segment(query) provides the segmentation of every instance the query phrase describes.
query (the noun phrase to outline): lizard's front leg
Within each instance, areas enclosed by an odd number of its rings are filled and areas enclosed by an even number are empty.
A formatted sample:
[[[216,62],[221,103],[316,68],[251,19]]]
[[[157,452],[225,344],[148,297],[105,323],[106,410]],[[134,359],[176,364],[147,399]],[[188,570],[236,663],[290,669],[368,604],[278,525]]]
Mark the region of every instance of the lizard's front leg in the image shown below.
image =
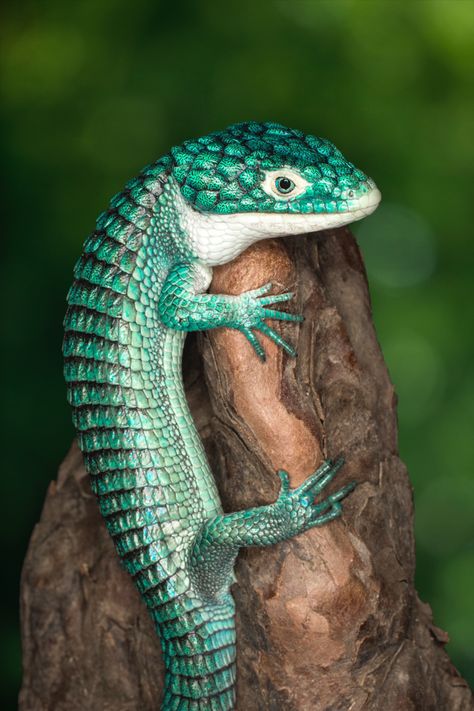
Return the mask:
[[[264,333],[292,356],[296,355],[294,349],[273,329],[265,323],[265,319],[272,319],[296,322],[303,321],[301,316],[268,308],[270,304],[285,302],[293,297],[292,293],[268,295],[272,285],[268,283],[257,289],[245,292],[237,296],[203,293],[209,286],[212,276],[212,269],[196,262],[178,264],[170,270],[162,289],[159,302],[159,315],[164,324],[175,330],[190,331],[205,330],[218,327],[228,327],[237,329],[245,335],[261,360],[265,360],[264,350],[254,331]]]

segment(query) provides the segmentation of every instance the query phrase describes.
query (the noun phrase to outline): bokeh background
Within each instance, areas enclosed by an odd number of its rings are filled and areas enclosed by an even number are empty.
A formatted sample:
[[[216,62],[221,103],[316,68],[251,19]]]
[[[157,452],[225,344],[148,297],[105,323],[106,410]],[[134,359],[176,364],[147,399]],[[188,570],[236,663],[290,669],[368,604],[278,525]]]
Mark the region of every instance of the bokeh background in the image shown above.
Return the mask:
[[[76,0],[24,0],[7,4],[1,25],[2,65],[3,221],[7,230],[2,249],[1,301],[2,365],[2,508],[0,537],[2,552],[1,672],[4,679],[4,709],[15,708],[21,672],[17,605],[20,568],[31,530],[39,516],[45,492],[73,437],[61,371],[61,326],[72,267],[84,239],[109,197],[143,166],[183,140],[244,119],[275,120],[332,139],[345,154],[375,179],[385,198],[377,213],[355,228],[366,258],[379,338],[399,397],[400,449],[410,471],[415,494],[419,593],[434,609],[435,623],[450,631],[448,651],[462,674],[474,680],[474,499],[473,482],[474,448],[473,290],[474,82],[474,4],[469,0],[314,0],[310,1],[186,0]]]

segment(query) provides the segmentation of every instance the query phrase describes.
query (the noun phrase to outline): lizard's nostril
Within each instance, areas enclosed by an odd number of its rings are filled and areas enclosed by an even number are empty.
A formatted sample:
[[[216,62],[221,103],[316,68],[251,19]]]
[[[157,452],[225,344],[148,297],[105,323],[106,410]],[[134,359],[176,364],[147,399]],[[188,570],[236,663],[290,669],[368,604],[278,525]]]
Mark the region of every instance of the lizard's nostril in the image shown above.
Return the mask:
[[[350,198],[352,198],[356,195],[355,194],[353,190],[350,190],[348,194],[349,199]]]

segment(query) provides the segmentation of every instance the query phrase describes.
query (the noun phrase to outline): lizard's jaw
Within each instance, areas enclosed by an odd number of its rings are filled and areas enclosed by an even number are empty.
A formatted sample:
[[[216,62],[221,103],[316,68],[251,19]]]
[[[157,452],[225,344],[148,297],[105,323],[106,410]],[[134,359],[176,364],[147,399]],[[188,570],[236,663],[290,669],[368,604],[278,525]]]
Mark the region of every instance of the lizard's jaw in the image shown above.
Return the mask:
[[[378,206],[381,200],[381,194],[377,187],[374,186],[371,190],[365,193],[355,201],[350,210],[346,213],[342,213],[342,215],[346,214],[350,217],[349,222],[356,221],[371,214]]]
[[[301,234],[340,227],[363,218],[372,213],[380,203],[381,195],[378,188],[374,187],[356,200],[351,201],[351,209],[343,212],[299,214],[291,213],[236,213],[228,215],[201,213],[189,207],[183,200],[182,211],[184,226],[189,236],[192,248],[199,260],[211,267],[227,263],[235,258],[253,243],[267,238]]]

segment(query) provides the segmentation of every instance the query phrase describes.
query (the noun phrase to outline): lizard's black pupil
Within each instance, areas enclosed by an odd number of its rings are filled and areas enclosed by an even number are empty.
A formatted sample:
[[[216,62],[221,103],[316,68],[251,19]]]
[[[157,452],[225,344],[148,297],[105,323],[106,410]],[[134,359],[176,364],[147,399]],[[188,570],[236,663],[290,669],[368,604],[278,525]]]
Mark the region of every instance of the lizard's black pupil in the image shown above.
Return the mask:
[[[292,181],[288,178],[286,177],[282,177],[277,179],[277,187],[280,192],[286,192],[290,191],[293,185]]]

